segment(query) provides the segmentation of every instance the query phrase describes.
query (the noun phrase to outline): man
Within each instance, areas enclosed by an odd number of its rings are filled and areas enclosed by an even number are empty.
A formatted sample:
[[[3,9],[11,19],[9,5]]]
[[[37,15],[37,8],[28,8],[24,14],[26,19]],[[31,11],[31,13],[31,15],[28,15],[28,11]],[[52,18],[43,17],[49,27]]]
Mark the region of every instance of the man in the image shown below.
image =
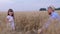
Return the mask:
[[[50,16],[48,21],[46,21],[48,22],[44,24],[42,28],[38,30],[38,33],[43,33],[41,32],[45,30],[43,29],[47,29],[49,26],[51,22],[51,21],[56,19],[60,20],[60,17],[57,12],[56,13],[54,7],[50,6],[48,8],[48,13]]]

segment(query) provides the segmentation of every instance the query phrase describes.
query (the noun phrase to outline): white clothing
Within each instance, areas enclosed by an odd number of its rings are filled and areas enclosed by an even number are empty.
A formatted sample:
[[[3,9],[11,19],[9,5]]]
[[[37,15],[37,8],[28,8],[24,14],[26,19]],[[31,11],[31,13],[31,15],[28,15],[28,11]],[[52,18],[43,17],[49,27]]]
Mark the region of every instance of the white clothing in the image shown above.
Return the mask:
[[[8,15],[7,18],[9,23],[6,24],[8,25],[6,26],[11,27],[11,29],[15,29],[14,21],[13,17]]]

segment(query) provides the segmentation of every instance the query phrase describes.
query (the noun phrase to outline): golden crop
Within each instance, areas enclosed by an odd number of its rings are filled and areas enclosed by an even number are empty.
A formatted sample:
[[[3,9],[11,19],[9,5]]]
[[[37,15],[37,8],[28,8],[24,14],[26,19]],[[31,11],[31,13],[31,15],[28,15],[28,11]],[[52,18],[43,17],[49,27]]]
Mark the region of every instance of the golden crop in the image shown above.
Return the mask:
[[[42,27],[44,23],[46,23],[49,17],[48,13],[46,12],[48,11],[33,11],[31,12],[14,12],[15,20],[15,25],[16,29],[15,34],[37,34],[38,31],[36,31]],[[9,32],[5,30],[7,30],[6,27],[6,20],[7,12],[0,12],[0,31],[2,34],[6,34],[4,33],[8,34],[8,33],[5,32]],[[53,21],[53,22],[49,27],[48,29],[43,32],[43,34],[46,34],[44,33],[49,34],[59,34],[60,32],[60,28],[58,27],[54,27],[55,21]],[[57,12],[60,14],[60,12],[58,10]],[[9,34],[11,34],[12,34],[10,31]],[[59,23],[58,25],[60,25]],[[58,22],[57,21],[57,23],[58,23]],[[57,28],[58,28],[58,29],[57,30]]]

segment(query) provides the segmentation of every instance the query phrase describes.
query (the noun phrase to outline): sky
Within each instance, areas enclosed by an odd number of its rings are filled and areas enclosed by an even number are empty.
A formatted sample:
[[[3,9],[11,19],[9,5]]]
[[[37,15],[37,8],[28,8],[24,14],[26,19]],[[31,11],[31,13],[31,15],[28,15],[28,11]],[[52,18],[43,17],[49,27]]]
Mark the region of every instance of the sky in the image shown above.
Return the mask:
[[[60,0],[0,0],[0,11],[6,11],[11,8],[12,9],[16,11],[37,11],[41,8],[47,8],[47,7],[52,5],[57,8],[60,7]]]

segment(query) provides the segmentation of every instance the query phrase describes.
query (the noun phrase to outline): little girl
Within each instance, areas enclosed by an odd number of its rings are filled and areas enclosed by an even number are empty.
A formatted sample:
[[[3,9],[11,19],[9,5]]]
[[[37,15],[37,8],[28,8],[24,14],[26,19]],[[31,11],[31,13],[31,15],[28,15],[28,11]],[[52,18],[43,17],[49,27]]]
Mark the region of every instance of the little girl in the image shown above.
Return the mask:
[[[8,10],[7,19],[7,26],[8,30],[15,30],[14,19],[14,13],[12,9],[10,9]]]

